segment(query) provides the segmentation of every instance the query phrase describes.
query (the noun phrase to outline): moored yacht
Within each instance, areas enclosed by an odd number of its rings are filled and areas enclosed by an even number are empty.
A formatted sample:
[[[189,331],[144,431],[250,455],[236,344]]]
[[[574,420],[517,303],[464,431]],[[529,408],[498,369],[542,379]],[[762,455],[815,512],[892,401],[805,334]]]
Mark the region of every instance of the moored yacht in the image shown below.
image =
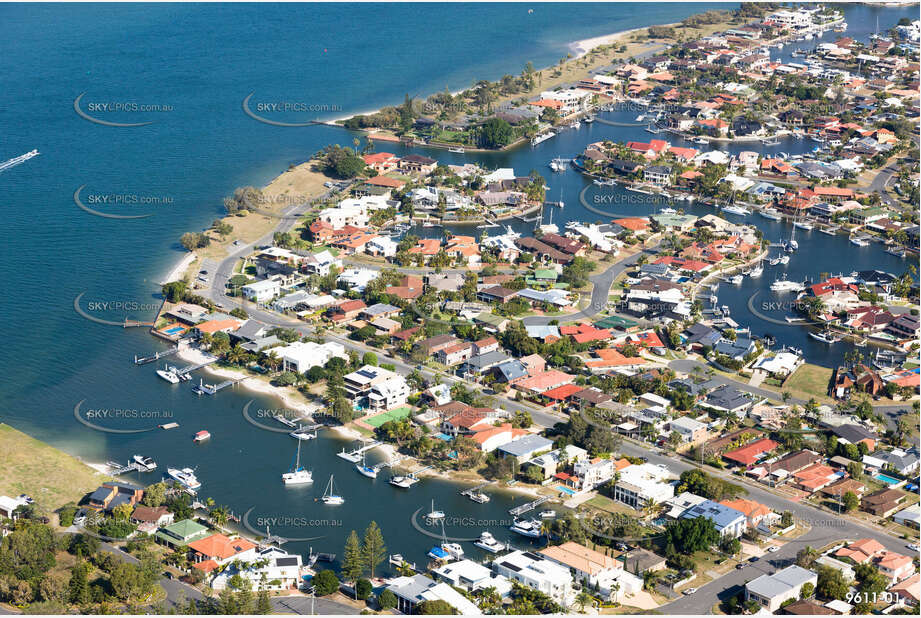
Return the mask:
[[[481,535],[479,539],[473,542],[474,545],[490,553],[498,553],[507,547],[496,540],[494,536],[488,531],[484,531]]]
[[[144,471],[151,471],[157,468],[157,463],[153,458],[146,456],[136,454],[132,458],[139,470]]]
[[[510,527],[510,530],[525,537],[534,538],[539,538],[541,534],[541,521],[534,519],[530,520],[515,520],[514,524]]]
[[[174,480],[187,489],[196,490],[201,487],[201,483],[197,479],[193,469],[189,468],[184,468],[180,469],[174,468],[167,468],[166,476]]]
[[[172,384],[177,384],[180,382],[180,378],[175,372],[168,368],[164,369],[157,369],[156,373],[159,377]]]
[[[327,486],[321,499],[324,504],[331,505],[340,505],[344,503],[344,498],[336,493],[333,486],[333,475],[330,476]]]
[[[294,464],[289,472],[282,474],[282,480],[285,485],[290,485],[312,483],[312,472],[300,466],[299,458],[300,450],[300,440],[297,447],[296,456]]]
[[[788,280],[785,276],[783,278],[776,280],[770,285],[770,290],[777,292],[798,292],[803,290],[803,284]]]

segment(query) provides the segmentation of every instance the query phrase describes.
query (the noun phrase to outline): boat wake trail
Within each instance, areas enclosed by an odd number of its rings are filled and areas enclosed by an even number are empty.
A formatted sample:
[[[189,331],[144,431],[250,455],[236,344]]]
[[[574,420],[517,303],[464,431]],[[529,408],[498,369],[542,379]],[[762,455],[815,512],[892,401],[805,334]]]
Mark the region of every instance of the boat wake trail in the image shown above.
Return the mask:
[[[24,154],[10,159],[0,164],[0,173],[18,165],[40,154],[38,150],[34,149]]]

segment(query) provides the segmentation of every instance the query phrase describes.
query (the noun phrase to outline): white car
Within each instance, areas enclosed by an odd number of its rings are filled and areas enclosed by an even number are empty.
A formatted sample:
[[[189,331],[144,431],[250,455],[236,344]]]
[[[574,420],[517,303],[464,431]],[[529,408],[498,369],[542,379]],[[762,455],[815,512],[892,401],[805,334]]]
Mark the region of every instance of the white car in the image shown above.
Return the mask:
[[[921,551],[921,547],[917,544],[907,544],[906,547],[911,550],[916,552]]]
[[[688,588],[683,591],[682,592],[683,595],[691,595],[697,592],[698,589],[694,587],[690,587],[692,588]]]
[[[771,545],[773,546],[768,547],[766,551],[770,553],[776,552],[780,550],[780,547],[775,545]]]

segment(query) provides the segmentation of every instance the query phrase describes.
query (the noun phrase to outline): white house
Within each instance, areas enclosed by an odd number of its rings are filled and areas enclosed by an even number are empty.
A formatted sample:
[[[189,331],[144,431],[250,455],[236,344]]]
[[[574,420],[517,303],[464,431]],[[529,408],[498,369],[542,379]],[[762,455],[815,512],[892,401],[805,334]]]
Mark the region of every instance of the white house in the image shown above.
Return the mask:
[[[471,560],[466,559],[443,565],[433,571],[438,579],[447,583],[456,588],[460,588],[469,591],[473,591],[493,587],[501,597],[506,597],[512,588],[511,582],[504,576],[495,574],[487,567]]]
[[[643,579],[623,570],[623,563],[616,559],[569,540],[561,545],[547,547],[538,553],[556,563],[569,569],[575,579],[581,582],[587,581],[591,586],[598,586],[600,594],[611,601],[621,602],[625,595],[632,595],[643,589]]]
[[[250,582],[253,590],[259,590],[263,585],[268,590],[296,590],[300,584],[303,566],[301,556],[297,554],[289,554],[277,547],[270,547],[257,551],[255,559],[250,562],[240,564],[239,568],[234,564],[215,576],[210,583],[211,587],[216,590],[222,590],[228,587],[230,578],[237,574]]]
[[[348,360],[348,356],[343,345],[335,342],[328,342],[321,344],[310,341],[298,341],[283,347],[276,348],[271,351],[282,361],[283,371],[293,371],[297,373],[303,373],[316,366],[324,366],[331,358],[336,357]]]
[[[569,569],[545,557],[534,553],[517,550],[495,560],[492,564],[495,572],[521,584],[542,592],[546,594],[562,605],[567,606],[572,598],[572,579]]]
[[[241,289],[244,296],[252,302],[263,303],[279,295],[281,291],[280,281],[273,278],[269,278],[244,285]]]
[[[483,615],[478,607],[445,582],[437,582],[424,575],[419,574],[412,576],[402,576],[390,580],[386,588],[397,597],[397,610],[403,614],[412,615],[417,605],[423,602],[441,600],[449,604],[461,615]]]
[[[785,600],[799,598],[801,589],[806,583],[817,584],[817,573],[807,570],[795,565],[791,565],[771,575],[764,574],[745,585],[746,601],[752,600],[771,613],[777,611]]]
[[[369,409],[372,411],[378,411],[389,410],[405,404],[410,394],[410,388],[404,377],[400,375],[394,375],[387,379],[372,386],[368,394]]]
[[[362,268],[351,268],[343,271],[337,278],[337,283],[342,284],[348,288],[356,291],[360,293],[364,291],[368,283],[379,276],[379,271]]]
[[[365,246],[365,252],[372,255],[378,255],[384,257],[392,257],[396,254],[398,244],[390,238],[385,236],[378,236],[368,242]]]
[[[573,468],[575,476],[580,477],[582,485],[582,491],[589,491],[609,481],[614,478],[616,471],[613,459],[605,459],[597,458],[592,460],[584,459],[575,462]]]
[[[635,509],[640,509],[651,503],[658,504],[668,501],[674,496],[674,485],[671,481],[669,471],[665,468],[648,463],[629,466],[620,471],[620,477],[614,487],[614,499],[623,503]]]

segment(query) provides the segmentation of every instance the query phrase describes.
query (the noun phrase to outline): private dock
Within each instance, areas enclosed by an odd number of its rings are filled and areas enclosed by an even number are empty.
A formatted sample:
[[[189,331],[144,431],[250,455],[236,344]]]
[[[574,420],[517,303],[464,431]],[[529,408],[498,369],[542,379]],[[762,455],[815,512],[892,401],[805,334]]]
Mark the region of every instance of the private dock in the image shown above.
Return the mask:
[[[486,481],[476,486],[460,491],[460,495],[467,497],[472,499],[473,495],[478,493],[484,488],[492,484],[492,481]]]
[[[339,457],[353,463],[361,462],[362,455],[366,452],[373,449],[382,444],[382,441],[374,441],[364,445],[356,449],[348,451],[343,447],[342,451],[336,455]]]
[[[119,476],[130,472],[139,470],[139,464],[133,462],[126,465],[123,465],[117,462],[111,461],[105,463],[110,468],[109,473],[113,476]]]
[[[199,385],[193,387],[193,392],[199,395],[205,394],[210,395],[214,395],[219,391],[243,381],[249,377],[244,377],[242,378],[227,380],[216,385],[204,384],[201,379]]]
[[[150,356],[139,357],[135,354],[134,361],[135,365],[141,365],[155,362],[162,358],[172,355],[178,352],[178,346],[167,350],[158,352]]]
[[[130,320],[126,317],[123,323],[123,328],[144,327],[153,327],[155,323],[151,322],[146,322],[135,320]]]
[[[197,364],[187,366],[181,369],[176,370],[175,373],[177,376],[181,377],[190,373],[193,371],[203,368],[214,363],[218,361],[219,359],[215,357],[204,362]]]
[[[509,515],[517,516],[529,511],[541,505],[549,500],[550,498],[546,496],[542,496],[533,501],[513,508],[509,510]]]

